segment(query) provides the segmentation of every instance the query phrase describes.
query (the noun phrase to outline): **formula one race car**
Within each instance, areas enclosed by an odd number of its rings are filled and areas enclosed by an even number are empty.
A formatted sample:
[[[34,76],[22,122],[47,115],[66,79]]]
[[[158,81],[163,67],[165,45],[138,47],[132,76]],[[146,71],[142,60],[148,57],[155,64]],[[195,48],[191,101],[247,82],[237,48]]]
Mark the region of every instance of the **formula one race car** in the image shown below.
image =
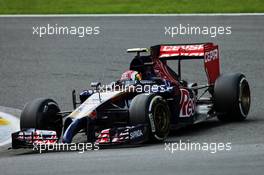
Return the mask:
[[[37,143],[45,144],[64,143],[72,143],[75,135],[81,132],[85,133],[85,140],[90,143],[96,143],[100,145],[131,144],[136,144],[149,141],[155,142],[163,141],[168,135],[171,129],[173,129],[201,122],[217,116],[220,121],[242,121],[247,117],[250,107],[250,90],[248,82],[243,74],[239,73],[225,74],[220,74],[219,51],[218,46],[212,43],[199,43],[197,44],[174,44],[158,45],[150,47],[150,55],[146,56],[139,55],[143,52],[149,51],[143,48],[128,49],[128,52],[136,52],[137,54],[130,64],[130,70],[123,75],[121,79],[103,87],[100,82],[95,82],[91,83],[91,89],[80,93],[80,102],[77,102],[75,90],[72,94],[74,110],[72,111],[61,112],[56,102],[51,99],[37,99],[26,104],[22,112],[20,120],[21,131],[12,134],[12,148],[29,147]],[[208,83],[204,85],[199,85],[195,82],[193,83],[185,81],[181,75],[181,62],[185,60],[192,60],[199,59],[203,61]],[[168,60],[172,60],[177,61],[178,67],[176,72],[167,65]],[[204,93],[199,94],[199,90],[204,90]],[[204,94],[208,94],[206,98]]]

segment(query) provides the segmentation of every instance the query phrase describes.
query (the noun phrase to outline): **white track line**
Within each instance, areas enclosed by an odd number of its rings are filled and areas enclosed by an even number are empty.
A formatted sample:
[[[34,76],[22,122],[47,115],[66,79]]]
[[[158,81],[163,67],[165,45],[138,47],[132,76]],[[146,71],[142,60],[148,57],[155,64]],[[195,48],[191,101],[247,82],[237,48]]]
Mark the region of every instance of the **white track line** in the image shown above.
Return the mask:
[[[3,118],[8,120],[9,122],[10,120],[11,129],[12,127],[12,132],[14,132],[19,131],[20,127],[19,129],[19,119],[16,117],[10,114],[4,113],[5,112],[0,112],[0,116]],[[1,146],[11,143],[11,132],[10,134],[10,138],[7,140],[3,142],[0,142],[0,146]]]
[[[264,16],[264,13],[198,13],[196,14],[31,14],[13,15],[0,15],[0,18],[5,18],[5,17],[9,18],[16,17],[168,17],[187,16]]]

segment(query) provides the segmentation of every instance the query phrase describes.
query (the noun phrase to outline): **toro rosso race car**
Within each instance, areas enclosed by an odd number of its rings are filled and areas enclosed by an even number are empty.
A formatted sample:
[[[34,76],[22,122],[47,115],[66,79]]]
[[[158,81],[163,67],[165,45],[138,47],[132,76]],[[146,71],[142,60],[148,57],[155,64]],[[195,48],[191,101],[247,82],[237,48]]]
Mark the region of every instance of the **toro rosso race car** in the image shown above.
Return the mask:
[[[80,93],[80,99],[77,103],[75,89],[72,93],[74,110],[62,112],[54,100],[40,98],[26,104],[22,112],[20,119],[20,125],[21,131],[12,134],[12,148],[30,147],[34,144],[39,143],[43,144],[66,143],[72,143],[75,136],[79,133],[84,133],[85,140],[90,143],[96,143],[100,145],[131,144],[136,144],[149,141],[154,142],[163,141],[168,135],[170,130],[197,123],[216,117],[221,121],[242,121],[247,117],[250,107],[250,88],[248,82],[243,74],[239,73],[223,74],[220,73],[219,52],[218,46],[212,43],[196,43],[194,44],[172,44],[158,45],[150,47],[150,54],[144,56],[139,53],[143,52],[147,52],[149,49],[141,48],[128,49],[128,52],[135,52],[136,55],[130,64],[129,70],[122,75],[121,79],[103,87],[100,82],[92,82],[90,90],[86,90]],[[181,77],[181,62],[187,60],[199,59],[203,61],[208,83],[202,85],[196,82],[188,82]],[[166,64],[170,60],[177,62],[178,67],[176,72]]]

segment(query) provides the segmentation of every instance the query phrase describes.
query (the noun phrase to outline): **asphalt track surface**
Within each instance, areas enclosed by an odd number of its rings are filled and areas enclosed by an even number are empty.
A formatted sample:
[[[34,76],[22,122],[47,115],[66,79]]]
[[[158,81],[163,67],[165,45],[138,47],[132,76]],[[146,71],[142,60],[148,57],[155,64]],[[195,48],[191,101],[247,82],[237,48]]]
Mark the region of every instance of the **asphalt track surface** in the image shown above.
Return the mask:
[[[166,142],[177,142],[181,141],[217,143],[232,143],[232,151],[221,151],[214,154],[207,151],[177,151],[173,153],[164,150],[164,144],[148,145],[133,148],[115,148],[96,151],[88,151],[81,154],[77,152],[33,153],[29,150],[7,150],[7,147],[0,148],[0,172],[5,175],[12,174],[101,174],[105,173],[109,174],[222,174],[262,174],[264,169],[264,133],[263,126],[264,122],[263,109],[263,74],[264,62],[263,58],[264,28],[264,16],[237,16],[233,17],[225,16],[213,16],[209,17],[95,17],[25,18],[0,18],[0,105],[21,109],[26,102],[38,97],[52,97],[58,102],[63,110],[71,108],[71,91],[74,87],[78,91],[88,88],[91,81],[98,80],[106,83],[119,78],[122,72],[127,69],[133,55],[125,53],[125,49],[132,47],[146,47],[161,43],[182,43],[211,41],[219,44],[221,53],[221,66],[222,72],[243,72],[247,77],[251,86],[252,98],[252,104],[250,114],[246,122],[223,124],[216,120],[212,120],[184,129],[172,133]],[[102,27],[100,35],[96,36],[81,38],[70,36],[50,36],[42,38],[32,35],[32,26],[47,25],[47,23],[72,26],[82,26],[89,25]],[[197,35],[188,35],[172,38],[164,35],[164,26],[176,26],[180,24],[206,26],[232,26],[232,34],[213,38],[209,36]],[[184,76],[188,80],[200,82],[205,80],[203,70],[197,67],[201,65],[196,60],[183,66]]]

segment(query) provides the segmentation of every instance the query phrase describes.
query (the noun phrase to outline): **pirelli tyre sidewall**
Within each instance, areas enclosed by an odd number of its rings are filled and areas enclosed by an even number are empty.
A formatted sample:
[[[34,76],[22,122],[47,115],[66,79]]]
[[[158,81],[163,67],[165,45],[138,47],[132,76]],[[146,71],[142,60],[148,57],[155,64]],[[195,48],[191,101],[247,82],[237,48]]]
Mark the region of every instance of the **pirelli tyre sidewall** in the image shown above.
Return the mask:
[[[219,113],[218,118],[219,120],[224,121],[241,121],[245,119],[248,115],[250,108],[251,101],[250,96],[250,89],[249,84],[244,75],[240,73],[235,73],[233,74],[224,74],[219,77],[218,78],[215,83],[214,90],[215,109]]]
[[[130,123],[133,124],[142,124],[147,123],[149,126],[149,138],[151,141],[158,142],[162,141],[166,138],[169,133],[170,127],[170,116],[171,116],[169,108],[166,101],[160,96],[155,94],[139,94],[132,100],[129,111],[130,113]]]
[[[42,130],[52,130],[57,132],[57,136],[60,137],[62,130],[62,117],[56,114],[61,111],[60,110],[57,103],[53,100],[52,99],[38,98],[26,104],[23,110],[22,111],[20,118],[20,126],[21,130],[30,128],[34,128]]]

